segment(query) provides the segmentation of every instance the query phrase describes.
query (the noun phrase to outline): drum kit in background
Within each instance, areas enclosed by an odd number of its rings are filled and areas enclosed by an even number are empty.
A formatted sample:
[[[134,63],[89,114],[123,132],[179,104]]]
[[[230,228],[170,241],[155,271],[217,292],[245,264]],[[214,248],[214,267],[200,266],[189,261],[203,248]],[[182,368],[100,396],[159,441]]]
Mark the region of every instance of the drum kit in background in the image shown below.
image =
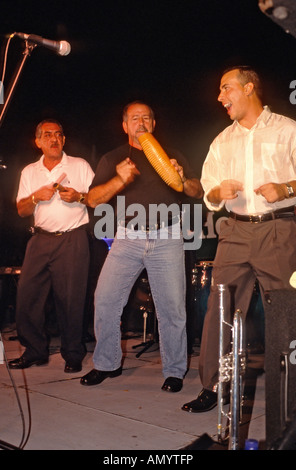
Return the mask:
[[[211,260],[187,260],[187,267],[186,271],[187,281],[187,299],[186,303],[188,347],[189,353],[193,353],[195,346],[199,347],[201,340],[204,321],[207,309],[208,298],[210,293],[213,266],[214,262]],[[129,301],[124,311],[122,319],[122,325],[123,335],[130,331],[137,331],[142,333],[143,341],[137,347],[143,346],[143,349],[140,354],[148,350],[151,345],[158,341],[158,335],[156,315],[148,278],[146,270],[144,270],[137,280],[131,293]],[[246,337],[245,339],[247,348],[260,353],[264,352],[264,316],[262,300],[257,281],[254,285],[254,290],[246,320],[245,331]]]
[[[133,311],[135,312],[134,318],[138,317],[138,323],[133,325],[130,329],[135,330],[141,330],[142,334],[142,342],[131,347],[138,350],[136,357],[139,358],[142,354],[150,349],[154,345],[158,346],[158,342],[159,338],[158,333],[158,326],[154,304],[146,270],[143,271],[136,282],[130,297],[129,303],[124,312],[122,318],[122,330],[128,330],[129,323],[126,319],[126,312]],[[141,323],[139,323],[140,317],[142,317]]]
[[[148,272],[144,269],[136,281],[131,292],[128,302],[123,312],[121,324],[122,337],[127,339],[131,335],[142,335],[142,342],[133,346],[133,349],[139,349],[136,355],[138,357],[149,349],[155,344],[158,345],[158,326],[155,309],[147,273]]]
[[[212,272],[214,261],[211,259],[199,259],[199,251],[185,251],[185,259],[187,294],[186,299],[187,325],[188,350],[191,354],[194,350],[194,346],[199,347],[201,340],[204,321],[207,309],[207,304],[210,291],[212,276]],[[138,345],[139,349],[138,356],[146,351],[154,344],[158,342],[158,327],[155,309],[147,273],[144,269],[135,283],[130,295],[128,303],[123,311],[122,320],[122,332],[124,337],[128,332],[139,333],[142,335],[142,342]],[[257,283],[254,284],[254,290],[246,320],[246,346],[262,352],[264,349],[264,318],[263,307],[259,288]],[[0,279],[9,278],[15,279],[13,286],[16,288],[17,281],[22,267],[6,267],[0,269]],[[109,251],[112,245],[113,239],[104,239]],[[208,252],[215,252],[211,246]],[[97,260],[97,256],[93,257]],[[4,315],[0,316],[4,319]]]
[[[188,347],[189,354],[193,353],[196,346],[199,347],[201,340],[204,321],[206,312],[212,277],[212,272],[219,236],[220,226],[227,214],[225,210],[220,211],[219,214],[210,212],[203,206],[203,215],[202,246],[197,250],[185,250],[186,294],[187,331]],[[140,332],[143,336],[143,344],[148,340],[153,341],[158,340],[157,320],[146,269],[140,275],[133,288],[127,305],[124,310],[122,318],[122,331],[124,336],[129,332]],[[254,290],[246,320],[245,329],[245,339],[247,347],[260,353],[264,352],[264,314],[262,300],[257,281],[254,285]],[[113,239],[104,239],[110,251]]]
[[[199,340],[201,340],[203,325],[207,309],[207,305],[210,289],[212,277],[213,261],[205,260],[199,260],[194,266],[191,271],[191,282],[192,286],[191,303],[191,307],[194,313],[193,315],[196,320],[196,335]],[[254,284],[253,294],[251,300],[248,312],[246,317],[245,334],[246,347],[251,350],[258,352],[263,352],[264,348],[264,317],[263,304],[258,283],[257,280]]]

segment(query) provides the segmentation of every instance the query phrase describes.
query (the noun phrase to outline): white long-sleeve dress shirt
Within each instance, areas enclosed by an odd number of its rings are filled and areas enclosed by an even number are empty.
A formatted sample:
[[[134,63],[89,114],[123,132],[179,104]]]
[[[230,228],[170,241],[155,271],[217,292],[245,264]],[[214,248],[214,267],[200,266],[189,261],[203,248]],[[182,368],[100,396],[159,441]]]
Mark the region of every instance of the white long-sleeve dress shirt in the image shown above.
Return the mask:
[[[264,107],[254,126],[249,130],[235,121],[217,136],[212,143],[202,169],[201,182],[205,192],[204,200],[209,209],[216,211],[222,208],[225,203],[225,208],[238,214],[249,215],[260,214],[296,204],[296,197],[269,204],[262,195],[256,195],[254,190],[266,183],[284,183],[289,181],[296,180],[296,122],[289,118],[278,114],[272,113],[268,107]],[[238,197],[232,200],[223,201],[218,205],[211,204],[207,198],[209,192],[223,181],[230,179],[240,181],[243,185],[243,191],[238,191]]]

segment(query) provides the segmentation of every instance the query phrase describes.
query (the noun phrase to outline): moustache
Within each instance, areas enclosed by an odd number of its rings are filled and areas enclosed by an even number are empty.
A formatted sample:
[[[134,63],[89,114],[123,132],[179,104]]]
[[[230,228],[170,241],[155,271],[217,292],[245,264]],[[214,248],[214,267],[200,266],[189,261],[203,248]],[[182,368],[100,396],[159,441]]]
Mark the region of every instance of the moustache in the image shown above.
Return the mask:
[[[148,129],[144,126],[140,126],[137,130],[136,132],[148,132]]]

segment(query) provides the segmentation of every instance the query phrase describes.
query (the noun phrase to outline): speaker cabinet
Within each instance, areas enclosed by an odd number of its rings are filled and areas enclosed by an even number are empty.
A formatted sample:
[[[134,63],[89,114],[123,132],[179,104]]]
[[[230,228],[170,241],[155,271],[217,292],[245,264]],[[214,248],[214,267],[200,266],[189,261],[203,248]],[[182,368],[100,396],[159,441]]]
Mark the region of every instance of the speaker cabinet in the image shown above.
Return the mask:
[[[283,440],[288,429],[291,431],[291,424],[293,424],[295,419],[296,399],[296,290],[290,289],[269,291],[265,297],[265,347],[266,397],[266,449],[275,448],[280,445]]]

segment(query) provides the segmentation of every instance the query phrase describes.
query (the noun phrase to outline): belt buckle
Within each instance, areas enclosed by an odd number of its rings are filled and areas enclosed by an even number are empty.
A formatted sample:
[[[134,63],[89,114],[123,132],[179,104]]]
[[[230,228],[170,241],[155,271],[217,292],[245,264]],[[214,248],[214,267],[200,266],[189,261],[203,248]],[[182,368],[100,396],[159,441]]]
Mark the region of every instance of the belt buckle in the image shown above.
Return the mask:
[[[259,214],[257,217],[260,219],[254,223],[261,223],[263,220],[263,214]]]
[[[253,223],[261,223],[263,220],[263,215],[265,214],[261,214],[254,216],[255,215],[250,215],[249,218],[250,222]]]

